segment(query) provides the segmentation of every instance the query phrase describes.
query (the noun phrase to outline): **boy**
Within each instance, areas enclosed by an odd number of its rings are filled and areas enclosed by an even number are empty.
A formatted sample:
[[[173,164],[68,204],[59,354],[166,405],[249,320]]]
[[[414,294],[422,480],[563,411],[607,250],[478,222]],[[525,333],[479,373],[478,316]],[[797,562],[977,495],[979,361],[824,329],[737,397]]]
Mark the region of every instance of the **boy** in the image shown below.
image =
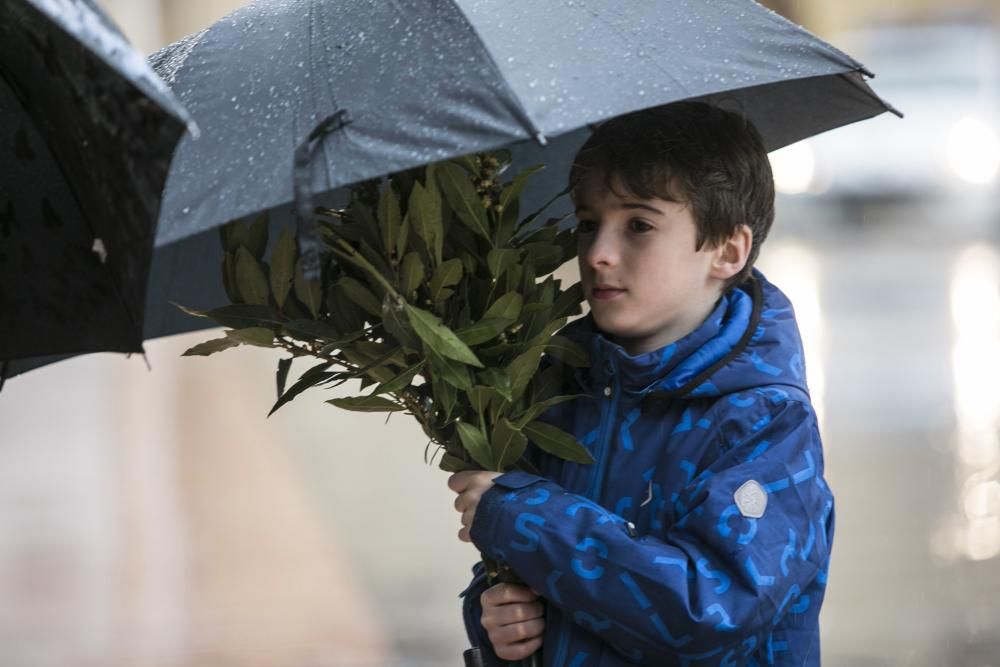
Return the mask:
[[[578,154],[571,176],[578,221],[579,260],[583,289],[592,312],[563,331],[591,350],[592,366],[576,376],[574,390],[587,396],[551,409],[545,419],[576,435],[597,462],[582,466],[539,453],[540,474],[463,472],[448,479],[463,521],[459,537],[512,567],[527,586],[500,584],[487,589],[481,569],[464,596],[469,636],[489,659],[519,660],[543,646],[544,665],[578,667],[630,665],[818,665],[820,660],[818,614],[823,599],[833,528],[833,498],[824,480],[821,444],[804,377],[802,349],[790,302],[752,266],[773,220],[774,188],[767,156],[756,129],[735,114],[700,103],[679,103],[614,119],[599,127]]]

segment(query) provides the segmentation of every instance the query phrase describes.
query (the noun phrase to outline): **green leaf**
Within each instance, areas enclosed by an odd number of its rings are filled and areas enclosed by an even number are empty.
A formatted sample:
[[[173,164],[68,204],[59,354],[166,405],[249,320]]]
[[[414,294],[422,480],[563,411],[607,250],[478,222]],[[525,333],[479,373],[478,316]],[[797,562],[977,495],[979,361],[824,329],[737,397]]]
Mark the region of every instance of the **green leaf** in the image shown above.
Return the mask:
[[[441,253],[437,251],[442,241],[443,231],[441,223],[440,201],[435,198],[436,192],[430,193],[424,186],[417,182],[411,192],[408,207],[408,214],[412,229],[424,242],[426,248],[435,263],[439,263],[441,259]]]
[[[258,347],[272,347],[274,342],[274,331],[265,327],[249,327],[245,329],[235,329],[226,332],[226,336],[243,345],[255,345]]]
[[[530,385],[532,403],[539,403],[557,395],[566,388],[568,379],[567,368],[560,365],[550,365],[536,374]]]
[[[397,257],[402,257],[406,251],[409,241],[409,235],[411,226],[409,216],[408,214],[403,217],[396,244],[395,252]]]
[[[349,210],[354,223],[350,226],[356,229],[358,242],[367,244],[372,247],[379,247],[381,242],[381,237],[375,216],[370,208],[356,197],[354,197],[351,202]]]
[[[274,340],[274,333],[270,328],[258,327],[252,327],[226,331],[226,336],[242,344],[246,344],[263,347],[272,347]]]
[[[457,331],[456,334],[462,341],[471,346],[483,343],[491,340],[497,336],[507,328],[511,324],[512,320],[493,318],[484,318],[473,324]]]
[[[546,345],[546,353],[568,365],[574,367],[585,367],[590,366],[590,355],[583,347],[566,337],[555,334]]]
[[[225,224],[220,227],[220,237],[224,251],[235,254],[239,248],[246,245],[246,238],[247,232],[245,224],[240,220],[234,220]]]
[[[391,295],[386,295],[382,303],[382,322],[386,332],[402,346],[416,352],[421,349],[421,342],[413,330],[406,316],[405,307],[401,304],[397,305]]]
[[[415,251],[408,252],[403,260],[400,275],[400,286],[404,295],[409,295],[421,285],[426,277],[425,268],[419,254]]]
[[[236,260],[235,273],[238,291],[244,302],[254,305],[267,305],[269,298],[268,280],[260,264],[246,248],[241,247],[236,250]]]
[[[222,268],[223,274],[223,283],[226,294],[230,301],[235,304],[242,303],[242,299],[239,292],[236,280],[235,265],[235,252],[225,252],[223,256]]]
[[[369,289],[366,285],[359,280],[350,276],[344,276],[334,284],[334,289],[338,290],[342,290],[349,300],[359,306],[366,312],[377,317],[381,317],[382,313],[381,302]]]
[[[279,308],[283,308],[294,278],[297,256],[297,248],[294,236],[290,228],[286,227],[281,232],[272,253],[270,270],[269,274],[271,291]]]
[[[467,364],[478,367],[483,367],[483,365],[469,347],[463,342],[434,314],[407,304],[406,311],[410,322],[416,333],[426,345],[440,355]]]
[[[307,307],[314,318],[319,316],[323,300],[322,280],[307,280],[304,276],[302,269],[303,262],[303,258],[300,258],[297,264],[294,280],[294,289],[296,297]]]
[[[519,261],[521,253],[520,249],[506,248],[495,248],[490,250],[487,256],[487,263],[491,276],[495,279],[499,278],[509,268],[514,265]]]
[[[379,385],[374,392],[375,394],[392,393],[397,393],[408,387],[413,379],[419,374],[426,362],[421,361],[411,366],[392,379]]]
[[[551,407],[569,401],[586,396],[586,394],[556,396],[540,402],[534,403],[521,415],[515,418],[514,425],[519,428],[524,428],[525,425],[535,420]]]
[[[430,346],[424,345],[424,352],[428,359],[429,369],[434,377],[437,377],[457,388],[467,391],[472,388],[472,384],[467,367],[460,363],[441,356],[434,352]]]
[[[522,396],[526,387],[537,371],[543,350],[542,346],[534,346],[518,356],[507,366],[506,373],[510,379],[513,399],[516,400]]]
[[[497,463],[497,468],[501,471],[505,470],[521,458],[526,448],[527,439],[520,429],[505,418],[501,418],[495,425],[492,436],[492,450],[494,459]]]
[[[437,378],[432,382],[433,388],[433,399],[437,404],[440,409],[440,414],[443,422],[450,423],[453,419],[453,415],[457,404],[458,390],[453,384],[441,378]]]
[[[383,397],[375,395],[361,396],[339,398],[331,399],[325,402],[340,408],[353,411],[364,412],[394,412],[406,410],[405,406],[403,406]]]
[[[505,294],[498,299],[489,308],[484,315],[483,319],[500,319],[507,320],[512,322],[517,320],[520,315],[523,304],[523,298],[520,293],[512,291]]]
[[[453,454],[447,452],[442,455],[439,465],[440,469],[447,472],[458,472],[470,470],[477,470],[481,469],[474,463],[463,459]]]
[[[494,470],[495,468],[488,441],[485,434],[478,428],[466,422],[456,422],[456,430],[465,449],[474,460],[485,470]]]
[[[589,452],[570,434],[554,426],[538,421],[534,421],[523,427],[523,433],[536,445],[543,450],[557,457],[573,462],[585,464],[591,464],[595,462]]]
[[[386,185],[381,193],[378,205],[378,219],[382,237],[383,247],[387,255],[392,255],[396,253],[402,224],[400,207],[391,183]]]
[[[464,168],[468,172],[469,176],[479,175],[480,167],[473,155],[465,155],[450,159],[450,161]]]
[[[505,400],[510,401],[513,399],[512,394],[512,387],[509,375],[501,370],[494,368],[487,368],[477,373],[481,380],[487,383],[487,385],[496,390]]]
[[[258,215],[248,227],[245,237],[245,246],[258,261],[263,260],[268,241],[268,234],[269,216],[266,211]]]
[[[481,385],[473,386],[467,393],[471,405],[478,415],[482,415],[488,406],[490,401],[498,392],[492,387]]]
[[[338,288],[335,283],[327,289],[325,298],[326,308],[331,315],[332,322],[337,329],[342,332],[353,332],[363,329],[366,319],[362,310],[352,301],[348,298],[344,291]]]
[[[558,318],[576,315],[581,312],[581,304],[583,300],[583,292],[581,283],[578,281],[565,290],[562,290],[555,298],[553,305],[553,316]]]
[[[536,275],[541,276],[550,273],[563,264],[563,249],[559,246],[552,243],[540,242],[526,244],[524,247],[525,253],[525,262],[535,265],[536,269]]]
[[[208,356],[215,353],[238,346],[240,342],[227,336],[222,338],[205,341],[194,346],[185,351],[181,356]]]
[[[443,257],[443,247],[446,229],[445,225],[450,219],[450,213],[446,216],[441,194],[436,177],[437,168],[434,164],[430,164],[425,167],[424,187],[430,215],[435,228],[434,244],[431,250],[437,264],[441,264]]]
[[[291,358],[287,358],[279,360],[276,375],[276,380],[277,396],[280,397],[284,393],[287,380],[287,377],[291,367],[293,359]]]
[[[445,289],[456,285],[461,279],[463,271],[462,261],[457,258],[452,258],[440,264],[435,271],[430,283],[430,298],[434,303],[438,303],[442,301],[454,291]]]
[[[281,407],[309,388],[325,381],[336,375],[336,373],[327,372],[327,369],[332,366],[332,362],[323,362],[312,367],[302,374],[297,382],[282,395],[273,406],[268,414],[268,418]]]
[[[354,349],[361,353],[374,363],[378,365],[385,363],[393,364],[400,368],[404,368],[408,366],[404,355],[399,346],[394,345],[387,341],[376,341],[369,338],[363,338],[355,343]]]
[[[266,306],[239,304],[230,305],[207,311],[199,311],[175,304],[179,308],[190,315],[211,319],[220,325],[235,329],[253,327],[267,327],[273,329],[278,329],[284,324],[285,319],[272,309]]]
[[[344,338],[341,333],[327,322],[303,318],[292,320],[283,324],[283,330],[289,335],[296,338],[309,340],[332,341]]]
[[[530,167],[518,174],[508,185],[503,188],[500,198],[500,204],[505,209],[509,206],[512,201],[519,198],[527,181],[532,175],[545,168],[545,164],[539,164]]]
[[[520,293],[522,286],[522,281],[525,270],[523,265],[519,263],[514,265],[507,271],[505,280],[500,282],[501,285],[505,283],[505,289],[509,291],[515,291]]]
[[[481,200],[472,183],[468,174],[455,164],[446,162],[441,164],[437,171],[439,183],[447,201],[463,223],[483,238],[493,243],[489,228],[486,213]]]

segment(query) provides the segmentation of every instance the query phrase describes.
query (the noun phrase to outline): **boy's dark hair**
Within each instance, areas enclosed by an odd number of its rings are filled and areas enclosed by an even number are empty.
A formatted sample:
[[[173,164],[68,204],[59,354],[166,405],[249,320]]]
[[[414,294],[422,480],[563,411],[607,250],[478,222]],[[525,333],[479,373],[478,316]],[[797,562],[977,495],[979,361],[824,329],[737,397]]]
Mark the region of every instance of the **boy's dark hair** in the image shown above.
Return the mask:
[[[766,150],[756,128],[738,114],[700,102],[680,102],[616,117],[600,125],[579,151],[570,172],[571,196],[575,197],[581,181],[591,172],[602,176],[605,187],[612,188],[616,177],[629,193],[641,198],[655,198],[689,204],[698,230],[696,250],[700,250],[706,242],[713,246],[726,240],[744,223],[753,231],[753,241],[745,268],[725,284],[726,291],[748,277],[774,219],[774,182]]]

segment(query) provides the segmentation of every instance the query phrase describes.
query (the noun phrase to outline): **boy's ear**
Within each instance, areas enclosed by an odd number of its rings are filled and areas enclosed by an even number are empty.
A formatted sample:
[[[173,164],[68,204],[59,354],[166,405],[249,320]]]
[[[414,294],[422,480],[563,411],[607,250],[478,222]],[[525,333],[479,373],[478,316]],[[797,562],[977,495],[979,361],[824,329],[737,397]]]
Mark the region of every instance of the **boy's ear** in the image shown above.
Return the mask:
[[[743,224],[738,227],[730,237],[715,248],[710,275],[715,278],[725,281],[739,273],[745,267],[752,246],[753,232],[748,225]]]

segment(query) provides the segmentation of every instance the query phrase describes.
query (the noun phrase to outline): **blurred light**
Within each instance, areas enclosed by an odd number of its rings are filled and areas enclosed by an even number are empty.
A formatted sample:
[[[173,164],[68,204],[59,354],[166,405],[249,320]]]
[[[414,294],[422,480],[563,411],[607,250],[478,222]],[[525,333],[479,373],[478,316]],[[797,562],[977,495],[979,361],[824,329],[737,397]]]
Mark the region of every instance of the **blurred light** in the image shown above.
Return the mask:
[[[769,156],[776,189],[780,192],[786,194],[798,194],[807,191],[813,181],[815,172],[815,158],[812,146],[806,141],[801,141],[771,152]]]
[[[1000,322],[1000,258],[994,248],[978,244],[965,249],[956,260],[952,271],[950,295],[955,340],[952,352],[955,410],[957,425],[957,470],[962,494],[960,499],[962,528],[956,531],[956,545],[959,552],[973,560],[985,560],[1000,555],[1000,483],[995,478],[1000,462]]]
[[[956,261],[951,284],[951,300],[955,339],[952,355],[954,383],[955,410],[959,429],[960,446],[965,462],[974,465],[987,465],[999,456],[997,430],[1000,426],[1000,260],[993,249],[983,245],[975,245],[965,250]]]
[[[993,517],[1000,518],[1000,483],[996,480],[977,482],[965,492],[964,507],[967,518],[971,520],[984,519]]]
[[[985,519],[978,519],[970,522],[966,536],[965,552],[968,558],[976,561],[987,560],[1000,554],[1000,517],[993,517]]]
[[[971,116],[962,118],[952,128],[947,139],[947,153],[949,166],[957,176],[968,183],[977,184],[987,184],[993,180],[1000,166],[1000,142],[995,131],[983,120]]]
[[[812,403],[821,427],[825,410],[825,369],[823,361],[824,350],[822,309],[820,300],[821,264],[818,255],[805,246],[789,242],[783,242],[770,246],[764,259],[768,278],[782,290],[792,302],[804,347],[806,373]]]

